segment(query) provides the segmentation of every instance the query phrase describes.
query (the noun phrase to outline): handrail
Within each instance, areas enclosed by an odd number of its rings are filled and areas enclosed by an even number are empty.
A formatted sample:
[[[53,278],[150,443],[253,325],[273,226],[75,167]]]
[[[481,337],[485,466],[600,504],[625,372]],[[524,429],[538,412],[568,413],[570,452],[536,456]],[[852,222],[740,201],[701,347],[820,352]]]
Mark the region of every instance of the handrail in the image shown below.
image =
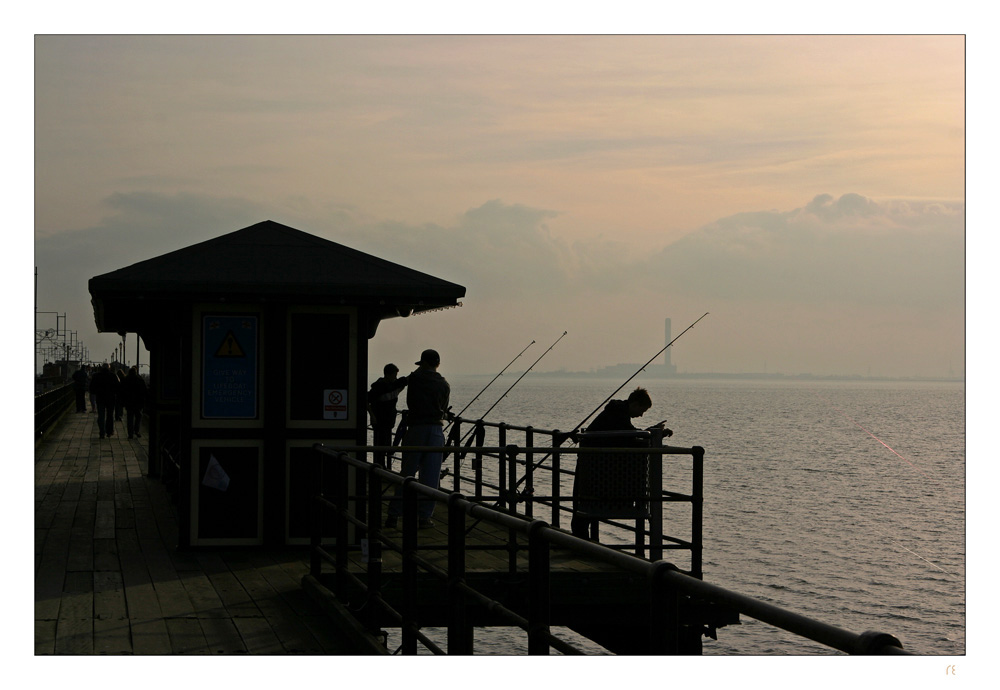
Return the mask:
[[[419,567],[445,581],[449,589],[448,653],[472,653],[472,640],[465,613],[468,598],[485,605],[528,632],[530,654],[547,654],[552,647],[569,654],[580,651],[550,634],[548,614],[549,554],[552,547],[568,550],[644,577],[649,586],[650,601],[648,626],[651,647],[662,653],[677,653],[677,636],[663,633],[679,628],[678,597],[688,596],[714,603],[848,654],[909,654],[894,636],[869,631],[859,635],[704,582],[679,571],[673,564],[663,560],[650,561],[576,537],[545,522],[493,508],[458,493],[435,489],[352,456],[347,450],[315,444],[314,486],[311,576],[320,578],[323,560],[334,564],[337,595],[345,594],[348,581],[362,582],[348,570],[348,553],[362,547],[348,543],[348,523],[365,532],[368,562],[367,582],[362,585],[367,597],[366,603],[387,611],[403,630],[403,653],[415,654],[417,641],[423,642],[412,604],[418,599],[416,575]],[[465,581],[465,515],[528,537],[529,612],[523,617],[508,610],[484,594],[476,591]],[[430,499],[448,508],[448,569],[435,566],[421,557],[417,548],[417,498]],[[394,611],[381,597],[383,546],[401,553],[403,560],[404,611]],[[382,486],[385,482],[402,486],[403,541],[401,545],[383,536],[380,522]],[[351,514],[350,503],[360,497],[351,495],[348,484],[348,468],[367,476],[366,520]],[[337,517],[335,552],[331,554],[323,547],[323,510],[332,510]],[[335,496],[331,501],[322,492],[324,457],[335,460]],[[579,447],[566,452],[590,452]],[[505,448],[499,447],[487,449],[503,453]]]
[[[63,414],[67,412],[73,403],[75,395],[73,382],[60,387],[47,390],[35,396],[35,432],[36,440],[42,436]]]

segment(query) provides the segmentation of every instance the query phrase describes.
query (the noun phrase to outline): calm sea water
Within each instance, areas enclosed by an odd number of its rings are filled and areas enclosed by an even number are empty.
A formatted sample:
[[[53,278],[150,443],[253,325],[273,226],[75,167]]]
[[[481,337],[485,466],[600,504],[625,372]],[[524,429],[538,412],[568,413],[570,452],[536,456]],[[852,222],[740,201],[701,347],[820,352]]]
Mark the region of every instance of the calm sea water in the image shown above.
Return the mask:
[[[653,397],[653,407],[640,422],[651,424],[664,418],[674,433],[671,445],[705,447],[704,580],[858,633],[871,629],[896,635],[908,649],[921,654],[965,654],[965,386],[958,383],[637,379],[615,397],[624,398],[634,385],[644,385]],[[619,386],[620,381],[527,376],[487,416],[488,421],[571,430]],[[718,641],[704,639],[704,654],[780,655],[829,654],[831,650],[743,616],[741,625],[721,628]],[[526,635],[516,628],[477,630],[476,654],[524,654],[527,649]],[[492,377],[452,377],[453,410],[461,410]],[[517,378],[505,376],[492,385],[463,416],[474,418],[492,405]],[[558,634],[596,654],[607,652],[561,628]],[[445,640],[444,631],[431,631],[431,636]]]

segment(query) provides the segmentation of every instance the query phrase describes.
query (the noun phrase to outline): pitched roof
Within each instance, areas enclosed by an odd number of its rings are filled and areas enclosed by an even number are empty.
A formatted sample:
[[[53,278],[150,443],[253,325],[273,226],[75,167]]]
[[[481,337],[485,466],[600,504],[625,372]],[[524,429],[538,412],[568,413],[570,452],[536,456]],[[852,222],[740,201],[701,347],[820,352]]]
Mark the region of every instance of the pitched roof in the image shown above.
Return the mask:
[[[150,300],[258,300],[262,298],[384,305],[387,316],[398,308],[416,312],[456,305],[465,294],[464,287],[269,220],[92,278],[89,283],[98,329],[121,330],[123,326],[102,323],[113,303],[141,299],[148,305]]]

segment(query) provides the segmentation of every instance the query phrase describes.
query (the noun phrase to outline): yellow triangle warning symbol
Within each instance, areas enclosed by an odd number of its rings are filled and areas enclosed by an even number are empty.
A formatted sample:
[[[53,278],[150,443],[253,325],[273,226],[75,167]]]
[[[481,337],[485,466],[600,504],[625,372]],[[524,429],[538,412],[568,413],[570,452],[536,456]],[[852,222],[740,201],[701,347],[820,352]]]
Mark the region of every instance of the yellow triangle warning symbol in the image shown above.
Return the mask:
[[[246,355],[236,339],[233,332],[229,331],[223,340],[220,346],[215,353],[215,357],[245,357]]]

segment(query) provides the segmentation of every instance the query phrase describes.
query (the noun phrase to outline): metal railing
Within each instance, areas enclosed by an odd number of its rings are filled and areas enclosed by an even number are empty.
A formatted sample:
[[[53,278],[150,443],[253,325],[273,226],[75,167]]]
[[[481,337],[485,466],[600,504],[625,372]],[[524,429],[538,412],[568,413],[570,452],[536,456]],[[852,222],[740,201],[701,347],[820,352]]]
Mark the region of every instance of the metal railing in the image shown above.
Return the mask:
[[[447,588],[447,654],[473,654],[473,637],[468,615],[470,606],[483,607],[501,619],[528,632],[528,654],[547,654],[553,649],[565,654],[581,653],[579,649],[551,634],[551,549],[567,549],[580,557],[600,561],[621,571],[641,576],[646,585],[648,646],[652,653],[675,654],[684,648],[681,638],[683,600],[702,601],[721,606],[849,654],[907,654],[897,639],[884,633],[867,632],[859,635],[701,581],[663,560],[649,561],[623,551],[575,537],[542,521],[483,504],[484,498],[470,499],[460,493],[434,489],[353,456],[349,450],[317,445],[312,480],[317,492],[313,501],[310,576],[319,582],[325,562],[334,565],[333,593],[342,598],[352,591],[361,591],[365,597],[359,620],[375,631],[383,620],[390,620],[402,630],[401,653],[416,654],[418,642],[437,655],[446,651],[423,634],[415,603],[421,600],[419,572],[427,573]],[[483,548],[502,549],[510,555],[512,568],[517,569],[517,554],[527,551],[527,600],[522,612],[516,612],[468,584],[465,559],[470,551]],[[432,546],[418,546],[417,499],[429,499],[446,507],[448,518],[447,544]],[[386,488],[401,487],[402,513],[402,542],[386,537],[381,525],[382,502]],[[382,565],[384,548],[399,553],[402,559],[400,610],[395,609],[383,596],[385,577]],[[470,545],[466,517],[504,529],[511,536],[505,545]],[[427,557],[427,549],[447,550],[447,567],[434,564]],[[351,554],[361,553],[366,566],[362,575],[350,571]],[[324,543],[326,516],[334,515],[333,546]],[[507,447],[478,447],[477,452],[504,457],[510,455]],[[530,446],[519,449],[525,454],[546,453],[552,449]],[[353,448],[358,453],[392,450],[385,447]],[[324,462],[333,460],[333,477],[324,477]],[[589,453],[590,448],[564,449],[562,453]],[[442,450],[423,447],[395,449],[411,451]],[[357,490],[351,491],[351,470],[355,473]],[[322,490],[328,480],[333,496],[327,496]],[[450,455],[461,454],[458,448],[445,448]],[[363,537],[350,539],[350,527]]]
[[[49,390],[35,396],[35,439],[39,439],[48,429],[56,421],[75,404],[75,397],[74,384],[70,383],[60,387]]]
[[[648,546],[651,561],[662,558],[665,549],[690,551],[690,568],[685,570],[696,577],[701,577],[702,553],[703,471],[704,451],[701,447],[686,448],[663,445],[662,429],[615,433],[623,445],[637,441],[644,447],[640,450],[633,447],[576,448],[563,446],[571,435],[555,430],[455,418],[448,436],[448,446],[457,449],[450,453],[452,463],[442,474],[450,475],[451,489],[458,492],[466,490],[478,501],[489,501],[511,513],[521,510],[526,517],[533,518],[538,509],[546,510],[550,526],[561,528],[565,516],[574,512],[574,498],[569,488],[578,472],[565,466],[564,457],[620,455],[649,456],[648,482],[641,497],[648,507],[648,514],[630,524],[609,518],[599,521],[621,533],[633,533],[631,545],[611,544],[609,548],[632,549],[641,557]],[[691,461],[687,493],[663,490],[665,456],[689,456]],[[663,534],[664,512],[672,504],[690,504],[689,538]],[[484,446],[489,432],[503,452],[493,452]],[[487,460],[497,463],[495,472],[489,473]],[[572,436],[574,442],[589,435],[581,432]],[[682,524],[684,520],[672,520],[669,524]],[[468,424],[468,432],[462,433],[463,424]],[[551,445],[539,447],[539,440]],[[469,473],[462,472],[468,463]],[[485,490],[495,491],[491,496]]]

